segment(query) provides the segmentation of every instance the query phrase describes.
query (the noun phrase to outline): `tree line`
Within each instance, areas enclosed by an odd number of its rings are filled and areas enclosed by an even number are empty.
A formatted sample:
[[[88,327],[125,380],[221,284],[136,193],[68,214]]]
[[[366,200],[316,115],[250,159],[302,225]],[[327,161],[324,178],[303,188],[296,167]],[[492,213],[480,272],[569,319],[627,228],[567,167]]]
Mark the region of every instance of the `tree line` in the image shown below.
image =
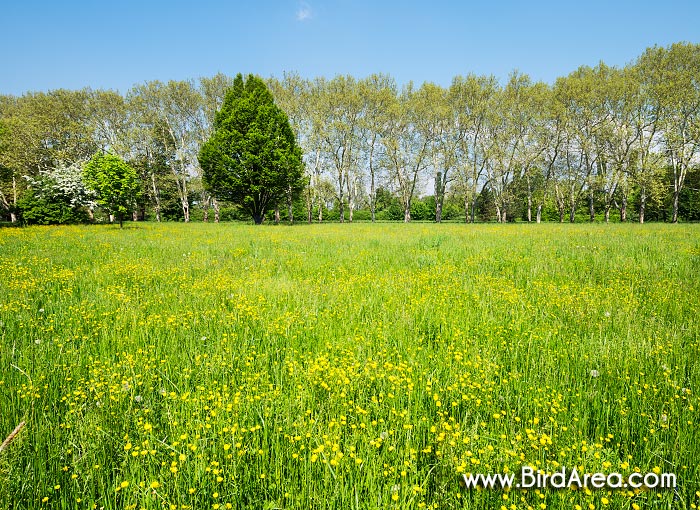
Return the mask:
[[[553,219],[572,222],[578,219],[629,220],[700,220],[700,44],[680,43],[648,49],[628,66],[583,66],[549,86],[514,71],[504,84],[492,76],[456,76],[448,88],[431,83],[399,87],[391,76],[381,74],[358,79],[351,76],[305,79],[293,73],[265,81],[277,104],[285,111],[303,153],[306,185],[287,200],[276,203],[270,220],[302,218],[307,221],[368,219],[460,219],[467,222]],[[0,214],[5,220],[46,223],[90,220],[95,215],[96,201],[83,181],[84,167],[95,153],[108,152],[126,161],[136,171],[141,189],[133,206],[133,219],[176,220],[242,218],[240,208],[214,198],[203,184],[198,154],[213,132],[216,118],[234,78],[219,74],[208,79],[140,83],[124,94],[102,90],[57,90],[0,97]]]

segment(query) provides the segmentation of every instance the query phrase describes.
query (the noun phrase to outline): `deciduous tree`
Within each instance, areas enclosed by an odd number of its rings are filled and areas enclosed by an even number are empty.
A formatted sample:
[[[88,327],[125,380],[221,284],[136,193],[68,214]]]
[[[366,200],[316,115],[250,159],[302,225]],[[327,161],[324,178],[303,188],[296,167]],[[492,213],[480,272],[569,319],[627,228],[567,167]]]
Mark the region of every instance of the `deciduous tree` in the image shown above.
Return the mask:
[[[85,185],[90,189],[95,191],[97,195],[97,202],[106,212],[117,217],[121,228],[123,224],[124,215],[133,209],[140,187],[136,171],[119,157],[110,153],[97,152],[85,166],[83,174]]]

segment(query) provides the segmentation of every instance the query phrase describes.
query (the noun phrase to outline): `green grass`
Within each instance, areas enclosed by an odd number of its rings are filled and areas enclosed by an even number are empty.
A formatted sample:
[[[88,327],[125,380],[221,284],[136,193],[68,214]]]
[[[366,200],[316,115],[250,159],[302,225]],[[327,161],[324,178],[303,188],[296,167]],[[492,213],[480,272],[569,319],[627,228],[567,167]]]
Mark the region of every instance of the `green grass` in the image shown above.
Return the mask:
[[[137,224],[121,230],[109,226],[0,229],[0,442],[23,419],[28,425],[0,456],[0,508],[283,508],[564,508],[694,508],[700,498],[699,363],[700,225],[322,225],[286,227],[192,224]],[[459,473],[517,472],[525,464],[549,471],[577,467],[581,473],[651,471],[676,472],[680,486],[674,491],[467,490],[459,485]]]

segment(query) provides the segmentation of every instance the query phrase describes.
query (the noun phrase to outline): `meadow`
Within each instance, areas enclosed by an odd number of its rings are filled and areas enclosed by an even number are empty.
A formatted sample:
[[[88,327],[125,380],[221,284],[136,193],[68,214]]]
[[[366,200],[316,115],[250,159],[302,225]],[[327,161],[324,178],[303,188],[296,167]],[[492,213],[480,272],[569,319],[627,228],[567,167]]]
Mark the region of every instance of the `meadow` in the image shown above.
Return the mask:
[[[15,509],[424,509],[688,509],[700,505],[700,335],[700,225],[526,225],[340,224],[259,227],[237,224],[132,224],[122,230],[111,226],[0,228],[0,442],[23,420],[27,424],[0,454],[0,508]],[[551,473],[564,466],[588,473],[673,472],[678,477],[676,490],[468,490],[460,484],[460,473],[517,473],[524,464]]]

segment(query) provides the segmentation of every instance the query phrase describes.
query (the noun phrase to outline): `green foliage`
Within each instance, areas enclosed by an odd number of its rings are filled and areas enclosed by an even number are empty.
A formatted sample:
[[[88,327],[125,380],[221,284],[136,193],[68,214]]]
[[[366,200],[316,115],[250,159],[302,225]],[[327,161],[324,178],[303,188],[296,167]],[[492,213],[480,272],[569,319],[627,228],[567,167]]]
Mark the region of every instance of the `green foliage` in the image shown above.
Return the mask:
[[[56,224],[84,223],[89,221],[89,217],[87,212],[84,207],[71,205],[70,201],[65,197],[58,195],[48,195],[34,188],[29,188],[17,202],[17,210],[19,211],[22,221],[28,224],[50,225]]]
[[[448,195],[445,200],[445,202],[443,205],[443,212],[442,216],[443,220],[461,220],[463,223],[465,218],[463,200],[457,200],[463,198],[452,195]]]
[[[25,176],[28,188],[18,199],[16,208],[25,224],[54,224],[86,222],[90,219],[86,208],[94,206],[94,194],[85,187],[82,178],[82,170],[79,164],[69,165],[60,163],[53,168],[40,172],[36,178]]]
[[[115,154],[97,152],[84,169],[84,182],[88,187],[96,192],[98,196],[97,203],[107,212],[116,216],[122,226],[124,215],[133,208],[140,193],[140,184],[136,171]]]
[[[680,198],[679,216],[683,218],[687,221],[700,221],[700,166],[689,171],[686,182],[686,187],[682,190]]]
[[[412,202],[411,207],[411,216],[412,220],[425,221],[435,221],[435,210],[436,204],[434,196],[429,196],[422,199],[417,199]]]
[[[248,220],[248,215],[244,212],[237,206],[228,206],[220,208],[220,221],[241,221]]]
[[[274,104],[273,97],[261,79],[251,75],[244,81],[240,73],[227,93],[223,106],[216,116],[215,129],[210,139],[201,146],[199,161],[203,171],[203,185],[216,197],[239,205],[251,215],[256,223],[261,223],[265,213],[278,203],[283,204],[299,195],[304,186],[302,156],[286,114]]]
[[[430,192],[442,206],[442,219],[470,216],[474,204],[476,221],[525,220],[540,208],[543,219],[582,221],[616,210],[630,221],[686,221],[698,218],[697,189],[691,175],[700,155],[700,44],[681,43],[651,48],[625,67],[583,66],[549,86],[515,71],[505,83],[487,76],[457,76],[448,89],[429,83],[399,89],[391,77],[377,74],[360,81],[350,76],[306,80],[295,74],[269,80],[269,91],[259,78],[217,76],[195,80],[143,83],[123,95],[113,91],[63,90],[27,93],[19,97],[0,94],[0,217],[13,222],[17,220],[17,200],[28,192],[27,203],[35,203],[37,188],[31,183],[61,162],[70,166],[87,160],[97,149],[119,155],[135,168],[143,185],[135,207],[139,218],[185,221],[203,216],[197,210],[211,202],[213,191],[221,202],[228,201],[260,222],[277,205],[283,218],[306,180],[305,205],[318,213],[330,208],[322,220],[344,220],[349,206],[355,219],[365,221],[363,209],[373,205],[376,188],[384,186],[395,192],[390,204],[376,204],[377,219],[429,219],[419,197]],[[307,156],[304,180],[298,142]],[[306,209],[295,206],[294,218],[307,218]]]

